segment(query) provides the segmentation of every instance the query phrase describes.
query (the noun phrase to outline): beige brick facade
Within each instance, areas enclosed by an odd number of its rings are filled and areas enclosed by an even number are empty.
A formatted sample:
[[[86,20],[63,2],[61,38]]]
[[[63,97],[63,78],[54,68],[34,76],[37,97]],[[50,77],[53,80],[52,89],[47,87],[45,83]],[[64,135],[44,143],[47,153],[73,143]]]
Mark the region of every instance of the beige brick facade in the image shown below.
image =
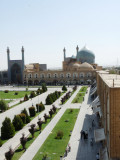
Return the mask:
[[[99,74],[98,72],[97,77],[97,89],[100,100],[102,113],[102,123],[105,131],[106,139],[106,145],[108,150],[108,154],[110,159],[114,159],[119,158],[120,160],[120,76],[116,75],[106,74]]]

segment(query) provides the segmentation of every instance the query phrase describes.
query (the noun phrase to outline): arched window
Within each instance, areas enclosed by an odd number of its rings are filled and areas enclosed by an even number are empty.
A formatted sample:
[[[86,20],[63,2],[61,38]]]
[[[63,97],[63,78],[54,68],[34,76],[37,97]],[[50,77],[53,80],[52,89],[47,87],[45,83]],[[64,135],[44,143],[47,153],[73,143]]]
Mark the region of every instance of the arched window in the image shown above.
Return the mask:
[[[30,72],[28,75],[28,78],[32,78],[32,74]]]
[[[45,78],[45,76],[43,72],[42,74],[40,74],[41,79],[42,78]]]
[[[82,78],[84,77],[84,73],[82,71],[80,74],[81,79]]]
[[[70,72],[69,74],[68,72],[66,75],[67,78],[70,78],[71,76]]]
[[[87,77],[91,77],[92,76],[91,72],[88,72],[87,75]]]
[[[36,78],[38,78],[38,74],[37,73],[33,76]]]
[[[54,78],[58,78],[58,74],[56,73],[54,73],[53,76]]]
[[[73,73],[73,78],[77,78],[78,76],[78,74],[77,73]]]
[[[60,78],[64,78],[64,74],[62,72],[60,75]]]
[[[51,78],[51,74],[49,72],[47,75],[48,78]]]

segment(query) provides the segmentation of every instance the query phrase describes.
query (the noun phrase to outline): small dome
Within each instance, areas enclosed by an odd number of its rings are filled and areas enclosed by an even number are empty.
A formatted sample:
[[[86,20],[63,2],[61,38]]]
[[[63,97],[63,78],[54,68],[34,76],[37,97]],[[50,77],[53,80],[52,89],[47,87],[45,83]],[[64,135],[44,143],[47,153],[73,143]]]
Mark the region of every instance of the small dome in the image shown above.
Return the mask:
[[[75,64],[74,62],[73,67],[77,68],[81,66],[80,64],[76,63]]]
[[[77,57],[76,55],[77,61],[80,61],[82,63],[86,62],[91,64],[92,63],[96,62],[95,61],[95,57],[94,53],[87,48],[85,47],[87,46],[83,47],[80,51],[77,52]]]
[[[93,66],[86,62],[85,62],[81,64],[80,67],[81,68],[88,69],[92,69],[93,70],[94,69]]]

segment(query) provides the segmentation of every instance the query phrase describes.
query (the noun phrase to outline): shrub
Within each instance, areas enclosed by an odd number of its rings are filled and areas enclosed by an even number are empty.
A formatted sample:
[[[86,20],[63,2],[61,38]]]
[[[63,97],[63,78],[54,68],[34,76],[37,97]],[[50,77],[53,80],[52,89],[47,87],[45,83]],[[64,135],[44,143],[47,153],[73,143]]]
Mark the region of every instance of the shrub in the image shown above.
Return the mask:
[[[63,91],[67,91],[67,89],[65,85],[63,85],[62,89]]]
[[[60,95],[58,91],[55,91],[55,95],[57,99],[60,97],[61,92],[60,91]]]
[[[12,138],[15,134],[15,129],[12,123],[11,122],[10,118],[8,118],[6,117],[2,124],[1,131],[1,139],[7,139]]]
[[[27,110],[24,108],[25,109],[20,112],[23,113],[26,115],[26,123],[29,123],[31,120],[29,115],[28,114]]]
[[[26,115],[23,113],[19,114],[19,115],[25,125],[26,123]]]
[[[30,100],[29,99],[29,98],[27,94],[26,93],[24,97],[24,101]]]
[[[5,90],[4,93],[8,93],[9,91],[10,90]]]
[[[34,98],[36,95],[34,91],[33,90],[30,94],[30,98]]]
[[[14,95],[18,95],[18,92],[15,92]]]
[[[69,113],[73,113],[73,109],[71,109],[70,108]]]
[[[37,113],[38,112],[40,112],[44,110],[45,108],[44,104],[41,102],[40,104],[36,104]]]
[[[47,160],[48,156],[46,152],[43,156],[42,160]]]
[[[7,104],[4,100],[0,100],[0,110],[3,111],[7,110],[8,108]]]
[[[28,87],[26,87],[26,91],[28,91]]]
[[[34,117],[36,115],[35,108],[34,106],[33,106],[29,108],[30,117]]]
[[[14,126],[16,131],[18,131],[23,128],[24,125],[22,120],[20,116],[19,115],[15,115],[13,121],[12,122]]]
[[[0,140],[0,148],[2,145],[3,144],[1,138]]]
[[[43,83],[42,86],[42,91],[45,92],[47,91],[47,88],[45,83]]]
[[[53,101],[50,95],[48,95],[46,99],[46,105],[49,105],[53,103]]]
[[[39,95],[40,93],[40,89],[37,89],[36,94]]]
[[[42,88],[41,90],[40,88],[40,94],[44,93],[43,92]]]
[[[62,139],[63,137],[63,131],[59,130],[59,132],[58,130],[55,138],[58,139]]]

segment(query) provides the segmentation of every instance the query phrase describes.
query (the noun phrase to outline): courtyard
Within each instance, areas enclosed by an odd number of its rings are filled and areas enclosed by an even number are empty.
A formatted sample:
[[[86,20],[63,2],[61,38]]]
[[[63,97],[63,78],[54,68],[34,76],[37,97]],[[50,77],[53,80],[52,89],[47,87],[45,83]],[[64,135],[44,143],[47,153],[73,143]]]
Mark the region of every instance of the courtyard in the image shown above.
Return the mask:
[[[59,99],[54,102],[54,105],[59,109],[58,111],[54,116],[43,128],[42,132],[37,134],[36,138],[31,141],[33,142],[28,143],[26,152],[23,150],[19,148],[18,151],[17,149],[20,145],[20,140],[19,140],[23,132],[27,137],[31,135],[30,134],[28,130],[30,124],[34,124],[37,123],[39,114],[39,118],[42,118],[44,114],[48,112],[52,105],[45,105],[45,110],[40,113],[38,113],[36,117],[22,129],[12,138],[6,141],[0,148],[0,155],[1,159],[4,159],[4,155],[6,151],[8,151],[10,145],[12,149],[17,151],[13,156],[13,160],[20,159],[20,160],[31,159],[29,160],[36,159],[40,159],[46,154],[49,158],[50,159],[55,159],[52,157],[58,157],[62,156],[64,160],[86,160],[89,158],[90,160],[94,160],[96,159],[96,155],[100,148],[100,144],[93,141],[93,146],[90,145],[90,141],[92,137],[94,140],[94,129],[98,128],[97,119],[96,115],[93,112],[90,106],[91,102],[90,95],[89,97],[90,87],[86,87],[78,86],[76,91],[70,97],[65,104],[61,105],[61,99],[66,93],[62,94],[62,95]],[[12,120],[15,114],[16,115],[17,114],[24,108],[28,109],[31,105],[35,105],[39,102],[43,102],[41,103],[45,104],[45,100],[48,94],[51,93],[56,90],[61,91],[61,87],[57,88],[58,87],[51,87],[44,93],[34,98],[16,106],[15,108],[11,108],[11,109],[3,113],[1,113],[0,120],[0,128],[2,125],[2,123],[5,117],[9,117]],[[65,139],[65,143],[59,143],[63,141],[61,140],[60,139],[58,145],[53,143],[56,141],[54,141],[49,140],[51,135],[54,139],[56,132],[58,130],[62,130],[63,123],[64,122],[59,122],[67,110],[72,110],[73,114],[77,110],[76,118],[73,124],[73,126],[70,130],[71,124],[70,127],[68,122],[65,123],[68,125],[68,130],[66,126],[66,130],[64,132],[64,136],[67,135]],[[84,100],[80,103],[81,102],[76,103],[72,103],[73,99],[75,99],[78,94],[81,91],[83,94]],[[85,140],[81,139],[81,130],[88,131],[88,138],[89,139]],[[69,143],[71,147],[71,150],[66,156],[65,151]],[[96,123],[94,128],[90,131],[89,130],[92,124],[92,123],[93,118],[94,119]],[[72,93],[72,87],[68,87],[67,92],[71,91]],[[65,116],[64,120],[71,120],[71,117],[70,119]],[[55,150],[55,146],[56,146],[60,145],[56,151]],[[52,150],[53,148],[53,152],[51,149],[51,145],[53,145]],[[61,129],[60,129],[59,124],[60,123],[61,125]],[[57,126],[58,129],[54,131]],[[50,134],[54,132],[54,135]],[[30,88],[32,89],[30,90],[34,89],[36,88]],[[40,154],[41,156],[38,155]]]

